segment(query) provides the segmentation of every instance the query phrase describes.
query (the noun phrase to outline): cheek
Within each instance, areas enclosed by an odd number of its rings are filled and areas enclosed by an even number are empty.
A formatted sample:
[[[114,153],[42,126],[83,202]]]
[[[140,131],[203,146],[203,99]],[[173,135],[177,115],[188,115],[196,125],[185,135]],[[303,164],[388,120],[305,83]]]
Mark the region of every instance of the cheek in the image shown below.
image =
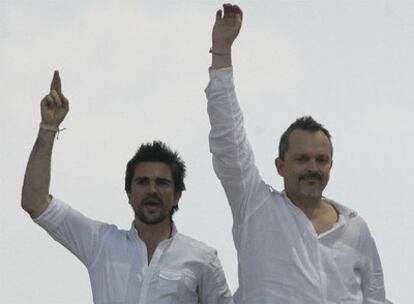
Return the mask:
[[[177,197],[174,192],[170,192],[169,194],[168,192],[168,198],[174,203],[176,203],[178,201]]]
[[[299,166],[292,166],[287,169],[285,173],[287,177],[293,178],[297,177],[302,174],[306,169],[303,168]]]
[[[299,179],[299,175],[297,174],[292,173],[294,172],[290,172],[286,174],[285,174],[284,178],[285,182],[292,185],[298,183]]]
[[[330,175],[331,167],[332,166],[326,165],[328,166],[324,167],[323,171],[327,177],[328,176]]]
[[[143,196],[142,191],[137,191],[139,190],[135,189],[133,190],[132,190],[129,196],[130,201],[135,202],[139,201],[142,196]]]

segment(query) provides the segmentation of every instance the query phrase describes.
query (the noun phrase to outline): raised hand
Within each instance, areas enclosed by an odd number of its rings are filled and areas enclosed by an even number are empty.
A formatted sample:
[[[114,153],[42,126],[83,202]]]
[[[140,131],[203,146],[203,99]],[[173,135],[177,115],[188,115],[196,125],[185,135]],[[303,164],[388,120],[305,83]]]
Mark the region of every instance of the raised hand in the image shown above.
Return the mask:
[[[230,53],[231,47],[232,44],[238,35],[241,27],[243,14],[242,10],[236,5],[228,4],[223,4],[223,11],[219,9],[216,13],[216,20],[213,28],[212,37],[212,52],[218,54],[222,55]]]
[[[55,71],[53,77],[50,88],[50,93],[43,98],[41,102],[41,120],[42,124],[47,125],[53,127],[58,127],[65,117],[69,110],[69,104],[67,99],[62,93],[60,76],[58,71]]]

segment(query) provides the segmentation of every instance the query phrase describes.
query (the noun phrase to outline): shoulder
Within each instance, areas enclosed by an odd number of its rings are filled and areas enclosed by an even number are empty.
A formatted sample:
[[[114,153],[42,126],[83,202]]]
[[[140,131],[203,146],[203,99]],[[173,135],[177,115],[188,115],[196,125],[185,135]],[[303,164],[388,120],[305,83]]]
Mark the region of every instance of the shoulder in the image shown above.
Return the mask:
[[[175,237],[175,241],[181,246],[186,249],[187,253],[192,255],[197,256],[202,259],[209,260],[216,258],[217,254],[217,250],[212,247],[201,241],[195,239],[189,236],[181,234],[182,233],[177,233]]]
[[[105,238],[106,240],[119,241],[124,241],[129,239],[130,237],[130,231],[122,229],[119,229],[116,225],[112,224],[105,223],[101,223],[101,229],[103,234],[105,234]]]
[[[338,211],[345,221],[345,225],[349,231],[359,238],[362,243],[364,240],[371,239],[371,234],[368,225],[362,216],[360,215],[354,210],[344,205],[339,203],[332,200],[328,200]]]

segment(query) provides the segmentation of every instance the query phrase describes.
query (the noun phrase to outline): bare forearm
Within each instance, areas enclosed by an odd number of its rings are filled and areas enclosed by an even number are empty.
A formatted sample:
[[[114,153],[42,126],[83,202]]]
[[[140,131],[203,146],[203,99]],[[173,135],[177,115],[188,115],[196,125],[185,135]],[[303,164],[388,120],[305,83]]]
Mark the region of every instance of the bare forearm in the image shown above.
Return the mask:
[[[214,44],[211,50],[212,56],[212,69],[217,69],[230,67],[232,65],[231,54],[231,47],[229,46],[222,48],[224,47],[215,47]]]
[[[32,218],[36,218],[42,214],[48,206],[50,200],[48,196],[50,183],[51,158],[54,140],[56,133],[59,129],[59,125],[64,119],[69,110],[69,102],[62,92],[61,80],[57,69],[54,73],[50,88],[50,93],[43,98],[40,103],[41,123],[38,135],[28,161],[25,174],[22,192],[22,208],[29,213]]]
[[[39,217],[47,207],[50,199],[48,198],[50,182],[51,158],[54,140],[56,132],[39,128],[39,132],[28,161],[25,174],[22,192],[22,208],[29,213],[32,218]]]

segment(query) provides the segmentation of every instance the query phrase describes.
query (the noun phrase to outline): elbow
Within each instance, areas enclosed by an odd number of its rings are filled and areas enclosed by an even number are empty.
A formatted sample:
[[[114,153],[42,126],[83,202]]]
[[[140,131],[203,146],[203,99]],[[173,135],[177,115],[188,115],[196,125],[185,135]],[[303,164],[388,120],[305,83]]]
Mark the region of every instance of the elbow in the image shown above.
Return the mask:
[[[21,196],[21,208],[27,212],[30,208],[30,204],[31,205],[29,197],[26,192],[24,188],[23,188]]]
[[[41,199],[36,199],[33,195],[29,195],[23,191],[21,201],[21,205],[22,209],[28,213],[31,217],[32,218],[36,218],[40,216],[47,208],[50,200],[48,196],[45,197],[47,198]]]
[[[34,205],[33,202],[29,201],[31,200],[29,199],[23,195],[22,194],[21,203],[21,208],[25,211],[33,218],[35,217],[35,212],[36,214],[35,208],[32,206]]]

